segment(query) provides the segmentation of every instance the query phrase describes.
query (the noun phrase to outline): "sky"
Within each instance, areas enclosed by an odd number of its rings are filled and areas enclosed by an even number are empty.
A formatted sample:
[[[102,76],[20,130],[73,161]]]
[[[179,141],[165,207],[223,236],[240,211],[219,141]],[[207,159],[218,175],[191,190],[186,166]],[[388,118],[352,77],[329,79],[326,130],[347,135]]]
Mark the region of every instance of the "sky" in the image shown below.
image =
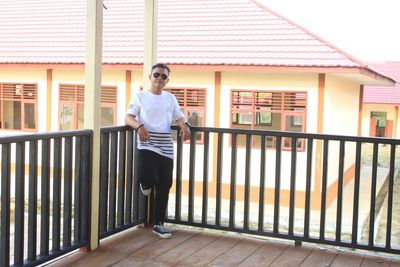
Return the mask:
[[[255,0],[317,35],[344,51],[357,58],[365,62],[388,61],[400,61],[400,0]]]

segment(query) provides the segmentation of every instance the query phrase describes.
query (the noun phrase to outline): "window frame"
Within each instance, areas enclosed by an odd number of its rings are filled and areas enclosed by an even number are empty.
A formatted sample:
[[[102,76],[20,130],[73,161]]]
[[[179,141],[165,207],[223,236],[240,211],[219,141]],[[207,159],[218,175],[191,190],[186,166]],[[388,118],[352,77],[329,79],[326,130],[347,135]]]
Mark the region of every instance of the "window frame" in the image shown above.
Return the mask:
[[[176,98],[183,113],[184,113],[185,117],[187,117],[188,112],[201,112],[203,116],[202,117],[201,123],[200,127],[204,127],[206,124],[206,117],[207,95],[207,88],[195,87],[167,87],[163,89],[167,92],[172,93]],[[196,106],[190,105],[189,100],[188,98],[191,97],[188,92],[190,91],[194,91],[195,90],[201,92],[199,96],[199,104],[204,103],[204,105],[203,106],[199,105]],[[196,143],[200,144],[204,143],[204,135],[205,134],[201,133],[201,137],[197,140],[196,139]],[[172,92],[176,91],[177,90],[183,91],[183,99]]]
[[[305,132],[306,128],[306,124],[308,100],[308,91],[284,90],[263,90],[241,89],[231,89],[230,94],[230,127],[234,129],[256,129],[256,126],[272,126],[273,118],[272,114],[276,113],[280,114],[280,127],[279,131],[287,131],[286,122],[287,118],[291,116],[301,116],[303,119],[303,123],[301,126],[301,132]],[[235,112],[235,114],[246,113],[251,113],[252,120],[251,124],[246,124],[234,123],[233,117]],[[261,113],[266,112],[271,113],[271,122],[267,123],[257,124],[257,114]],[[282,150],[291,150],[291,144],[289,141],[289,145],[285,145],[286,138],[282,138]],[[299,151],[305,151],[305,140],[301,140],[297,149]],[[256,148],[260,148],[252,139],[252,146]],[[272,148],[275,149],[275,139],[273,139]],[[295,103],[291,98],[294,93],[295,97]],[[259,97],[262,95],[266,96],[264,99]],[[303,106],[298,106],[300,102]],[[269,94],[271,98],[267,98]],[[244,145],[239,145],[237,146],[241,147]]]
[[[1,118],[0,123],[0,130],[7,131],[30,132],[38,132],[38,83],[16,82],[0,82],[0,114]],[[4,104],[6,101],[19,102],[21,106],[20,105],[21,111],[20,119],[21,121],[21,125],[20,129],[5,128]],[[35,128],[25,128],[25,104],[34,104],[34,120]],[[21,88],[19,100],[14,94],[12,98],[6,97],[5,89],[5,85],[13,86],[17,89],[17,85],[20,85]],[[24,93],[30,86],[34,91],[34,95],[32,99],[26,98]],[[14,115],[12,118],[14,119]]]
[[[63,104],[72,105],[73,115],[73,126],[71,130],[75,130],[78,129],[78,105],[84,105],[84,98],[85,88],[83,84],[79,84],[59,83],[58,110],[58,129],[61,130],[61,108]],[[112,107],[114,114],[114,126],[117,125],[117,118],[118,86],[102,85],[101,88],[102,92],[101,93],[101,103],[100,108],[107,107]],[[74,87],[74,98],[70,100],[62,100],[61,92],[62,86]],[[106,97],[103,95],[105,88],[115,89],[115,102],[107,101],[103,101]],[[80,94],[79,90],[82,90],[82,93]]]

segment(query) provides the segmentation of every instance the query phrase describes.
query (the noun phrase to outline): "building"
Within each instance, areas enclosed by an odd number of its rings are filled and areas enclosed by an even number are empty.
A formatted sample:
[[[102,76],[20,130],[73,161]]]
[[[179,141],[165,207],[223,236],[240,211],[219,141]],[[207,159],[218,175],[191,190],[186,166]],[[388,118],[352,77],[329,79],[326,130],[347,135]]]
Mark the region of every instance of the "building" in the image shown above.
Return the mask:
[[[398,138],[400,136],[399,132],[399,117],[400,93],[400,62],[396,62],[376,62],[371,64],[371,67],[395,79],[397,84],[393,87],[381,86],[364,86],[363,99],[362,135],[366,136],[394,138]]]
[[[191,1],[159,0],[158,41],[158,61],[169,64],[172,70],[168,89],[176,95],[193,125],[215,127],[272,130],[331,134],[358,135],[361,131],[362,86],[391,86],[396,82],[390,77],[372,68],[326,41],[255,1],[249,0],[217,1],[213,0]],[[0,77],[1,99],[1,130],[3,134],[78,129],[83,125],[83,115],[86,5],[84,0],[61,1],[57,0],[4,0],[0,15]],[[123,125],[126,107],[132,95],[142,89],[143,39],[143,1],[104,1],[103,65],[101,103],[101,125]],[[321,159],[315,158],[315,164],[313,185],[316,191],[320,190]],[[347,153],[345,181],[349,181],[353,175],[354,157]],[[283,141],[283,163],[290,159],[291,143]],[[287,190],[289,186],[290,174],[285,168],[282,174],[282,189]],[[333,188],[337,182],[337,173],[330,168],[328,187]],[[297,149],[301,152],[305,151],[305,141],[299,141]],[[305,161],[306,152],[298,156],[299,167]],[[267,141],[267,147],[274,149],[274,139]],[[239,158],[244,156],[244,149],[238,149]],[[260,146],[255,138],[252,145],[256,149]],[[317,145],[315,149],[321,155],[322,145]],[[338,146],[328,151],[337,155]],[[245,143],[241,136],[238,141],[239,146]],[[238,173],[239,185],[244,174]],[[299,168],[299,176],[306,170]]]

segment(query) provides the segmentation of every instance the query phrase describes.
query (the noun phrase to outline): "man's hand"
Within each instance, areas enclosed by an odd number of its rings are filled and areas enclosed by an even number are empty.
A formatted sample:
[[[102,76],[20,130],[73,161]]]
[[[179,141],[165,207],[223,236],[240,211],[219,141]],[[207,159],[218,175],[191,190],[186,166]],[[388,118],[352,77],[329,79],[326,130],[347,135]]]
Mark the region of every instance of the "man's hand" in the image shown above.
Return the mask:
[[[183,141],[185,141],[189,139],[190,137],[190,133],[191,133],[189,125],[185,123],[184,123],[179,127],[181,128],[180,131],[180,136],[182,137]]]
[[[144,124],[136,120],[136,116],[129,114],[127,114],[125,118],[125,123],[132,128],[137,130],[139,137],[140,140],[143,141],[150,141],[150,136],[148,132],[145,128]]]
[[[144,126],[141,126],[138,130],[138,134],[141,141],[148,142],[150,141],[150,136],[147,130]]]

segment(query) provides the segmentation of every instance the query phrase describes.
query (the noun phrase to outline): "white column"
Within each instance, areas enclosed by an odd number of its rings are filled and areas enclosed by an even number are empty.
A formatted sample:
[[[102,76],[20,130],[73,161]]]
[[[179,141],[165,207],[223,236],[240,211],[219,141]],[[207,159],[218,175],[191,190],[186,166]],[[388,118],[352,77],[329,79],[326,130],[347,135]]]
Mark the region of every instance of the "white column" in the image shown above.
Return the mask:
[[[91,191],[92,189],[91,202],[91,230],[90,249],[92,250],[97,248],[99,243],[98,237],[99,195],[99,174],[100,152],[100,103],[101,81],[102,49],[103,12],[103,0],[87,0],[87,26],[85,74],[84,129],[93,129],[93,138],[92,171],[91,169],[92,176]]]
[[[157,62],[157,12],[158,0],[145,0],[145,5],[144,28],[144,53],[143,76],[143,85],[144,89],[148,89],[150,84],[148,76],[151,70],[151,66]]]

